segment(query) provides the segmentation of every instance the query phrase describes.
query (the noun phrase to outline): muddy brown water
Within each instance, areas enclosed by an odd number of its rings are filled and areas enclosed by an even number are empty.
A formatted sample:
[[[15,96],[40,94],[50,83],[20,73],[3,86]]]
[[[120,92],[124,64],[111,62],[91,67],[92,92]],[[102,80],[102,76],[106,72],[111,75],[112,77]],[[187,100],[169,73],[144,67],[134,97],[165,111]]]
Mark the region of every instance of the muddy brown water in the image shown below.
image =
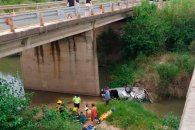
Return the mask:
[[[35,106],[40,106],[43,104],[45,104],[51,106],[55,106],[58,99],[60,99],[67,102],[68,101],[70,101],[70,103],[68,104],[71,108],[72,104],[71,102],[74,95],[72,94],[67,94],[51,92],[37,91],[29,90],[25,90],[28,92],[33,92],[34,94],[32,101],[32,105]],[[171,112],[181,117],[185,101],[184,99],[180,100],[173,99],[171,100],[166,100],[161,102],[149,104],[149,103],[143,105],[147,108],[156,113],[160,116],[164,115]],[[7,74],[14,75],[17,71],[21,77],[21,73],[20,62],[20,61],[18,56],[2,58],[0,58],[0,72],[2,72],[3,74]],[[85,96],[81,96],[82,102],[82,108],[86,104],[96,103],[103,102],[101,97]],[[105,85],[105,80],[107,80],[103,78],[105,77],[105,72],[100,72],[100,85]],[[100,71],[102,70],[101,68]]]

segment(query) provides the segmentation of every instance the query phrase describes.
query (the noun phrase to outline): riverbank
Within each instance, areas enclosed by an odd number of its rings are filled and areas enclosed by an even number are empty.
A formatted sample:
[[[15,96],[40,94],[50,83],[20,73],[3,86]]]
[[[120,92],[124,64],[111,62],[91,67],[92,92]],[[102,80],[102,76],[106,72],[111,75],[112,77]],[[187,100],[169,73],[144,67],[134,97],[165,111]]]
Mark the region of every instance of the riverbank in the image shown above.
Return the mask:
[[[125,61],[124,63],[120,64],[115,64],[112,68],[107,79],[109,79],[109,86],[112,88],[122,86],[126,85],[124,84],[129,84],[136,87],[141,87],[146,89],[150,94],[150,97],[154,103],[155,102],[166,100],[172,98],[185,99],[186,94],[188,89],[189,83],[191,79],[192,70],[195,63],[195,57],[193,57],[193,55],[186,53],[175,53],[167,52],[165,53],[160,53],[155,55],[147,56],[141,55],[139,56],[134,60]]]
[[[164,115],[163,117],[159,117],[154,113],[144,108],[143,104],[135,101],[123,100],[112,100],[108,106],[107,106],[104,104],[99,104],[97,105],[99,112],[100,115],[109,110],[113,109],[115,110],[107,119],[107,120],[110,124],[123,129],[130,130],[140,129],[141,130],[152,130],[165,129],[163,128],[170,129],[178,129],[179,125],[179,118],[171,114]]]

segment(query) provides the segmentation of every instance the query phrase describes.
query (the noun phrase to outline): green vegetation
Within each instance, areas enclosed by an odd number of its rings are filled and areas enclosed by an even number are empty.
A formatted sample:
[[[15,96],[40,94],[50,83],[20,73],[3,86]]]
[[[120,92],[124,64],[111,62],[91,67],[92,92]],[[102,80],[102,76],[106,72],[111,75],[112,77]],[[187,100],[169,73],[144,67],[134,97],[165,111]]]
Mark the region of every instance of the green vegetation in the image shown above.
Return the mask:
[[[168,63],[164,63],[160,64],[157,64],[156,69],[159,75],[160,79],[169,83],[170,82],[178,75],[179,71],[179,69],[176,65]]]
[[[180,52],[183,51],[188,51],[188,47],[194,38],[195,36],[195,16],[194,12],[195,6],[195,1],[188,0],[182,1],[184,0],[173,0],[166,3],[159,9],[153,4],[151,4],[147,1],[143,1],[141,6],[135,8],[134,12],[134,16],[127,24],[124,31],[123,39],[125,44],[124,49],[125,55],[129,57],[136,57],[141,54],[148,55],[155,54],[159,52],[168,51]]]
[[[51,109],[46,106],[33,108],[30,107],[30,99],[31,95],[27,94],[23,96],[19,93],[14,96],[14,95],[10,93],[10,87],[7,87],[13,84],[8,84],[6,81],[1,79],[0,82],[0,129],[3,130],[44,130],[74,130],[80,130],[81,128],[81,124],[77,122],[75,122],[68,112],[69,111],[66,111],[62,114],[61,114],[55,110],[57,109]]]
[[[129,84],[133,82],[133,76],[134,70],[131,68],[132,67],[126,64],[123,65],[115,67],[115,69],[113,73],[114,73],[113,76],[110,76],[110,80],[111,80],[109,84],[109,86],[113,87],[111,88],[122,86]]]
[[[47,2],[47,0],[0,0],[0,5],[10,5],[19,4],[23,4],[26,3],[24,4],[29,3],[34,3]]]
[[[113,125],[118,127],[123,128],[127,130],[138,130],[136,129],[143,130],[160,130],[165,127],[166,127],[169,129],[178,129],[179,123],[179,118],[175,116],[171,115],[167,115],[161,119],[161,118],[158,117],[153,113],[145,109],[141,103],[133,101],[123,100],[112,100],[109,106],[105,107],[105,104],[100,104],[97,106],[98,108],[99,113],[101,114],[105,112],[110,110],[111,108],[115,108],[115,112],[114,112],[108,117],[107,121]]]
[[[133,17],[128,20],[127,24],[124,28],[123,32],[118,35],[114,34],[115,39],[119,39],[115,42],[114,49],[109,44],[115,41],[113,40],[108,41],[101,45],[106,48],[107,47],[112,50],[116,49],[120,57],[119,63],[114,61],[104,62],[109,65],[109,87],[116,87],[123,86],[126,84],[130,84],[136,86],[145,87],[149,91],[155,93],[159,97],[177,97],[181,98],[185,96],[191,76],[195,63],[195,56],[190,52],[194,52],[195,24],[195,16],[194,12],[195,6],[195,1],[187,0],[173,0],[165,3],[158,8],[153,4],[149,4],[148,0],[143,0],[141,6],[135,7],[133,14]],[[114,31],[112,32],[108,31],[107,33],[103,33],[100,38],[106,39],[107,36],[113,35]],[[111,53],[108,49],[100,58],[112,55],[113,57],[117,57]],[[119,40],[121,44],[117,44]]]
[[[175,116],[171,113],[166,115],[161,119],[162,124],[165,126],[171,127],[172,128],[179,129],[179,125],[180,121],[178,117]]]

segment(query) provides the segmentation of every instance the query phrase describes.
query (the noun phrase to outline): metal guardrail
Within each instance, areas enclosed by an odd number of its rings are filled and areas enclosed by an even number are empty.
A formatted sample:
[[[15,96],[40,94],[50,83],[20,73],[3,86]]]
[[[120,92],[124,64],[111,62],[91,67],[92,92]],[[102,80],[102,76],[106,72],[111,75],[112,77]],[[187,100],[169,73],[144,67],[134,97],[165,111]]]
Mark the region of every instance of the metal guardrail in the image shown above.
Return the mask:
[[[30,13],[25,13],[13,15],[11,14],[3,16],[0,16],[0,32],[7,31],[15,32],[15,29],[24,28],[24,27],[34,25],[43,26],[47,23],[55,21],[62,21],[74,19],[84,17],[100,14],[107,12],[113,12],[113,11],[122,9],[129,8],[134,6],[139,2],[135,0],[123,0],[123,1],[108,3],[99,4],[90,6],[83,6],[85,5],[80,6],[66,7],[62,7],[58,9],[50,9],[42,11],[34,11]]]

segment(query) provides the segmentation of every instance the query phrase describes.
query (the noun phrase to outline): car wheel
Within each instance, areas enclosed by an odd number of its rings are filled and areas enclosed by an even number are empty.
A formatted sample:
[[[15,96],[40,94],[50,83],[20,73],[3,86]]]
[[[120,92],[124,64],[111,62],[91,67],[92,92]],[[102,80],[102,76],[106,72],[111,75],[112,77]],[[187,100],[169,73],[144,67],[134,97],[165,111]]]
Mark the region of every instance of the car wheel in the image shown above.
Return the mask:
[[[126,88],[125,86],[125,91],[128,93],[130,93],[132,89],[131,87],[127,86]]]

